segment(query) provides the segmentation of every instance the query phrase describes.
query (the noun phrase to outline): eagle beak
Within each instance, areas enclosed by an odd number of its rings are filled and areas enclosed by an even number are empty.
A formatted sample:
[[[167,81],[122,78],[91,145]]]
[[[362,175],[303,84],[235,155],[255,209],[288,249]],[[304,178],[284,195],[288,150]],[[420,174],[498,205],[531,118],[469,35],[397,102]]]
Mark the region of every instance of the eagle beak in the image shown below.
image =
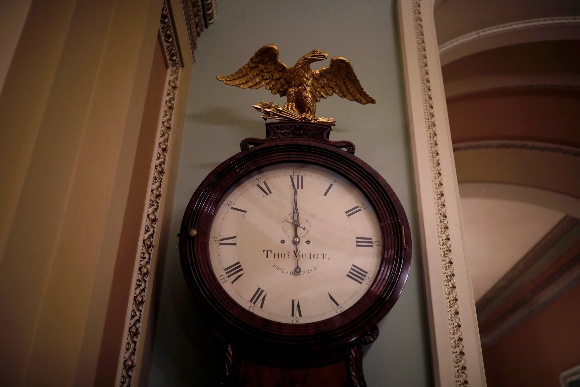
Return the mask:
[[[318,54],[315,54],[313,57],[318,61],[324,60],[327,59],[328,55],[326,52],[322,52]]]
[[[309,58],[310,63],[317,61],[320,61],[325,60],[328,56],[329,55],[325,52],[323,52],[318,50],[314,50],[307,54],[308,59]]]

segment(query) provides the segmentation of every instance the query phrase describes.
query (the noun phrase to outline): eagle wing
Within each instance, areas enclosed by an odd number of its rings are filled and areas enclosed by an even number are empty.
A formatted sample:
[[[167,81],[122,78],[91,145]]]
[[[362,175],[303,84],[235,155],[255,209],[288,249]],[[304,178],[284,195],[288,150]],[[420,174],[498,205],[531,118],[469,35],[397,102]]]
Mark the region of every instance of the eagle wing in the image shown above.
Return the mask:
[[[233,74],[226,76],[217,76],[217,79],[229,85],[245,88],[257,89],[263,87],[271,91],[272,94],[279,94],[285,97],[288,86],[288,79],[289,68],[283,63],[278,60],[279,53],[278,48],[274,45],[270,44],[264,46],[257,51],[248,62]]]
[[[368,95],[362,87],[356,75],[352,66],[346,58],[340,57],[334,57],[328,66],[314,71],[311,93],[317,102],[322,98],[326,98],[336,93],[340,97],[363,104],[371,103],[375,104],[375,99]]]

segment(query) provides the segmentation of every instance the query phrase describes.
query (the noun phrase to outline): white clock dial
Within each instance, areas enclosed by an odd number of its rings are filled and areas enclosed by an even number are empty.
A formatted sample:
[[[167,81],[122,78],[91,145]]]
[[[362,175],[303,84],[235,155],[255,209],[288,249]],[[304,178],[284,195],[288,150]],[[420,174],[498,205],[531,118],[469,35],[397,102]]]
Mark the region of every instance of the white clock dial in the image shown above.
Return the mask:
[[[330,318],[353,306],[367,292],[375,278],[381,262],[382,240],[378,219],[364,195],[350,182],[338,174],[319,166],[291,163],[264,168],[242,182],[227,194],[217,212],[211,228],[210,255],[213,270],[224,289],[238,304],[260,316],[273,321],[285,323],[310,323]]]

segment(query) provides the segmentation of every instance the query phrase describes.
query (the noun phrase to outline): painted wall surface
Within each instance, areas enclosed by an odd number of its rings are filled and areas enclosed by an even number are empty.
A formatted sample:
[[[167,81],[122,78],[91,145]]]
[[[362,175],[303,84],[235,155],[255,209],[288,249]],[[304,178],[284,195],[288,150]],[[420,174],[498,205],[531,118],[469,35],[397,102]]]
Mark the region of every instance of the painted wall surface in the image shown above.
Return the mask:
[[[407,134],[402,67],[397,32],[395,2],[374,0],[359,2],[329,0],[319,1],[233,1],[221,0],[216,22],[199,38],[180,162],[178,182],[174,204],[171,236],[177,234],[183,213],[191,196],[204,177],[222,161],[239,151],[239,142],[245,137],[263,137],[265,131],[263,122],[251,105],[264,100],[281,104],[286,101],[264,89],[244,90],[225,85],[215,79],[215,75],[227,75],[238,69],[263,45],[273,43],[279,47],[281,60],[291,67],[302,55],[315,48],[328,52],[330,57],[343,56],[350,60],[364,88],[377,101],[376,105],[362,105],[334,96],[317,104],[317,115],[338,120],[330,139],[353,141],[357,147],[356,154],[382,174],[397,194],[406,210],[414,235],[414,252],[409,279],[400,299],[380,325],[380,338],[367,349],[364,361],[365,374],[369,386],[426,386],[431,384],[425,305],[423,294],[417,214],[411,162],[410,141]],[[170,242],[164,263],[159,312],[150,381],[150,386],[216,385],[222,367],[213,340],[193,306],[181,269],[175,240]],[[318,68],[328,65],[328,60],[312,66]]]
[[[0,167],[4,172],[0,178],[0,369],[0,386],[76,386],[113,385],[118,362],[117,357],[125,342],[121,340],[136,253],[126,255],[120,246],[124,220],[134,224],[135,217],[125,216],[126,212],[138,211],[137,221],[140,225],[145,199],[142,195],[137,211],[126,202],[140,199],[129,192],[138,168],[148,174],[153,153],[136,163],[143,117],[160,20],[162,0],[99,1],[65,0],[54,2],[38,1],[0,1],[0,23],[11,18],[16,40],[0,38],[0,50],[5,64],[9,64],[0,97],[0,133]],[[179,135],[185,107],[177,97],[174,104],[173,139]],[[192,64],[186,56],[178,86],[182,93],[187,94]],[[175,26],[188,44],[183,18],[175,18]],[[128,276],[118,275],[122,266],[130,266]],[[113,282],[127,284],[119,294]],[[31,225],[42,231],[31,237]],[[158,128],[157,117],[153,117],[154,132]],[[173,175],[168,163],[165,170],[168,176]],[[135,251],[138,236],[132,245]],[[166,191],[172,183],[165,183]]]

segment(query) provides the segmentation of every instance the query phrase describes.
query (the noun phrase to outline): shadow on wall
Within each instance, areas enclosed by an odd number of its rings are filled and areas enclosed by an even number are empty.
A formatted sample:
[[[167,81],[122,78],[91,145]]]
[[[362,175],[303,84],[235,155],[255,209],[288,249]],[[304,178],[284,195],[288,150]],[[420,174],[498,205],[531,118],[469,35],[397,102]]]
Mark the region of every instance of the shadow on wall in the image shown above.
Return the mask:
[[[157,330],[157,335],[164,335],[163,339],[157,339],[155,343],[161,347],[155,349],[155,359],[152,364],[151,373],[149,386],[217,386],[223,371],[222,355],[219,351],[220,345],[210,332],[207,324],[202,320],[201,316],[193,307],[194,301],[189,291],[182,275],[176,276],[173,293],[171,296],[172,312],[164,316],[163,329]],[[166,364],[160,367],[158,363]]]
[[[187,120],[191,122],[209,127],[213,130],[228,131],[228,136],[241,139],[247,137],[263,136],[264,132],[264,127],[259,124],[259,120],[246,118],[248,115],[243,113],[241,107],[235,108],[223,106],[210,106],[205,108],[198,113],[187,115]],[[249,105],[243,111],[252,109]],[[260,113],[255,112],[256,116]],[[236,132],[232,134],[232,130]]]

